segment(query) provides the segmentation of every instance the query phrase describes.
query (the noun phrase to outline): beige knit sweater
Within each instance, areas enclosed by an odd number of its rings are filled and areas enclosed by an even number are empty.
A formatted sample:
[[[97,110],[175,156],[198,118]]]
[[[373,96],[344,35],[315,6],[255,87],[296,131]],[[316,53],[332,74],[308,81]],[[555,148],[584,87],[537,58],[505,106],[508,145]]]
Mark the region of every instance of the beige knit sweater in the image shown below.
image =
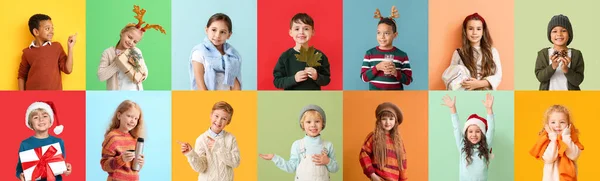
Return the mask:
[[[113,47],[109,47],[103,52],[98,69],[97,74],[99,81],[106,81],[106,90],[119,90],[119,84],[117,74],[120,70],[115,60],[117,56],[116,53],[116,49]],[[140,63],[144,72],[149,72],[146,66],[145,61],[141,61]],[[137,84],[139,90],[143,89],[142,82]],[[141,54],[141,52],[136,46],[134,50]]]
[[[212,138],[208,130],[197,138],[194,149],[186,154],[186,156],[193,170],[200,173],[198,177],[198,181],[233,181],[234,176],[233,169],[238,167],[240,163],[240,155],[236,139],[232,134],[223,130],[221,135],[214,138],[215,142],[212,149],[208,149],[208,137]],[[205,160],[201,159],[205,156]]]

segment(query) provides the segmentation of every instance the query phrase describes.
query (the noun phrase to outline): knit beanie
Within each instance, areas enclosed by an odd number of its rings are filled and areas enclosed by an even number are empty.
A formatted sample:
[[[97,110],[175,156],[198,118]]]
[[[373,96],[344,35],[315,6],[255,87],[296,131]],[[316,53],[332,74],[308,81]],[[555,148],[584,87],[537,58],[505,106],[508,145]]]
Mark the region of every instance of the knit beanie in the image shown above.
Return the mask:
[[[323,125],[322,130],[324,130],[326,125],[326,116],[324,110],[320,107],[316,105],[311,104],[306,106],[305,106],[300,113],[299,117],[299,122],[301,129],[302,127],[302,123],[300,121],[301,121],[303,116],[306,111],[311,111],[309,110],[317,111],[319,113],[323,120]]]
[[[567,46],[570,44],[573,39],[573,30],[570,22],[567,16],[560,14],[552,17],[548,25],[547,36],[548,36],[548,40],[552,43],[551,36],[551,32],[554,27],[559,26],[563,27],[563,28],[567,29],[569,37],[569,38],[567,42]]]

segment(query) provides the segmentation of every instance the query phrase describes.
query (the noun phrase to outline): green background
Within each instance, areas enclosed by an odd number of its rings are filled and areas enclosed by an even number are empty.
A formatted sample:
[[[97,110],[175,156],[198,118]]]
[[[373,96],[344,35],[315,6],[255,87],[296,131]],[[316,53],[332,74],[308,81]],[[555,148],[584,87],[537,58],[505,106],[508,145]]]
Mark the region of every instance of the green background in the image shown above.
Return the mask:
[[[470,92],[456,91],[452,92],[442,91],[429,91],[429,98],[429,180],[458,180],[459,176],[459,164],[460,154],[458,151],[453,134],[453,128],[449,108],[443,105],[442,97],[447,94],[452,97],[456,96],[456,106],[459,119],[459,124],[461,129],[469,115],[475,113],[485,118],[487,113],[481,101],[485,99],[486,92]],[[488,172],[488,181],[513,180],[514,176],[514,103],[514,96],[513,91],[495,91],[491,93],[494,98],[494,102],[493,109],[495,117],[496,128],[492,147],[495,158],[491,160]]]
[[[573,39],[571,43],[568,47],[580,50],[583,54],[585,66],[584,76],[584,80],[580,87],[583,90],[596,90],[600,89],[600,61],[597,61],[600,57],[597,51],[600,40],[598,33],[600,26],[598,22],[600,1],[589,0],[581,1],[543,0],[524,0],[515,2],[515,90],[539,90],[539,82],[535,75],[535,61],[537,56],[537,52],[543,48],[553,46],[547,37],[547,27],[550,20],[554,15],[561,14],[568,16],[573,28]]]
[[[166,35],[152,29],[147,30],[142,39],[137,46],[142,52],[146,64],[148,68],[148,78],[143,82],[144,90],[171,90],[171,0],[129,0],[125,1],[121,0],[107,0],[103,1],[91,0],[86,0],[86,29],[87,33],[86,60],[86,90],[106,90],[106,82],[100,82],[97,77],[97,72],[103,50],[115,45],[119,41],[121,29],[125,27],[128,23],[137,23],[138,21],[134,17],[133,6],[138,5],[142,9],[146,9],[146,13],[143,19],[147,23],[160,25],[166,30]]]
[[[264,154],[271,153],[279,155],[287,161],[290,157],[292,143],[296,140],[303,138],[305,134],[300,127],[299,120],[300,112],[305,105],[312,104],[319,105],[325,111],[326,117],[326,127],[321,133],[321,139],[332,142],[339,169],[337,173],[330,173],[331,181],[342,181],[343,171],[342,112],[342,105],[343,95],[341,91],[331,92],[333,91],[322,92],[310,91],[304,92],[296,91],[290,92],[276,91],[258,92],[258,152]],[[279,169],[273,162],[259,158],[258,163],[258,180],[294,180],[295,173],[288,173]]]

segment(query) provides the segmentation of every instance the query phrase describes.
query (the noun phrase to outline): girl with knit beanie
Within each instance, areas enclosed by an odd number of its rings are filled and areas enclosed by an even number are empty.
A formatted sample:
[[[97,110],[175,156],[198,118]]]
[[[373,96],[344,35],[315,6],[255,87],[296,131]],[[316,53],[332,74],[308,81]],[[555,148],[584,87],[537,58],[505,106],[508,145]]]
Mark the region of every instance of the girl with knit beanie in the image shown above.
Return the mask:
[[[488,28],[488,25],[484,18],[477,13],[475,13],[466,17],[462,24],[462,46],[454,51],[450,65],[442,77],[446,85],[448,90],[497,90],[498,87],[502,79],[502,69],[500,57],[497,49],[493,47],[492,37]],[[455,69],[457,70],[464,69],[469,70],[464,72],[468,73],[467,78],[461,79],[449,79],[446,77],[463,77],[456,75],[444,75],[448,72],[458,73],[462,71],[447,71],[451,69]],[[450,88],[449,85],[456,85]]]
[[[259,154],[260,157],[266,160],[272,160],[278,168],[289,173],[296,173],[295,181],[329,181],[330,179],[329,173],[336,173],[339,169],[335,155],[335,151],[331,142],[322,139],[320,133],[325,128],[326,122],[326,116],[324,110],[320,107],[316,105],[307,105],[301,110],[299,119],[300,127],[305,133],[305,136],[301,139],[295,141],[292,145],[290,157],[288,161],[284,160],[281,156],[272,154]]]
[[[475,114],[470,115],[462,128],[459,125],[458,119],[459,120],[455,105],[456,101],[456,97],[454,100],[447,95],[443,97],[444,105],[450,108],[452,122],[454,129],[455,142],[458,148],[460,155],[459,180],[462,181],[486,181],[488,177],[488,171],[490,160],[493,159],[492,148],[492,143],[495,130],[495,122],[492,108],[493,104],[493,99],[492,95],[488,93],[486,96],[486,100],[482,101],[487,111],[487,120]]]
[[[576,49],[566,47],[573,41],[573,30],[570,22],[567,16],[560,14],[552,17],[548,25],[547,34],[548,39],[553,45],[550,47],[544,48],[538,51],[535,67],[535,73],[536,77],[540,83],[539,90],[580,90],[579,86],[582,82],[584,78],[584,60],[581,51]]]
[[[577,165],[576,161],[584,148],[584,147],[579,141],[579,131],[575,128],[568,109],[561,105],[553,105],[545,112],[543,128],[539,135],[538,141],[530,151],[530,155],[534,156],[537,160],[541,158],[544,162],[543,175],[543,181],[577,181]]]
[[[407,180],[407,161],[406,152],[403,141],[399,132],[399,126],[403,121],[403,116],[399,108],[393,103],[386,102],[379,105],[375,111],[376,120],[375,125],[375,130],[367,135],[367,137],[361,149],[359,160],[363,169],[364,174],[373,181],[381,181],[388,180],[403,181]]]

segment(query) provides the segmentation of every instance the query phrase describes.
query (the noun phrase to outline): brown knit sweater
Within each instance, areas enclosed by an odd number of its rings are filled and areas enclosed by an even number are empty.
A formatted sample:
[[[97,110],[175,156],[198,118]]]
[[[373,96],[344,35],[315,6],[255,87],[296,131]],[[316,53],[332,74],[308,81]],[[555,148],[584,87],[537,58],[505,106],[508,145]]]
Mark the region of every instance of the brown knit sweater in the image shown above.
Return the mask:
[[[69,74],[66,69],[67,56],[63,48],[59,42],[52,42],[51,45],[27,48],[23,49],[22,59],[19,68],[18,75],[18,79],[25,79],[25,90],[62,90],[61,71]]]

